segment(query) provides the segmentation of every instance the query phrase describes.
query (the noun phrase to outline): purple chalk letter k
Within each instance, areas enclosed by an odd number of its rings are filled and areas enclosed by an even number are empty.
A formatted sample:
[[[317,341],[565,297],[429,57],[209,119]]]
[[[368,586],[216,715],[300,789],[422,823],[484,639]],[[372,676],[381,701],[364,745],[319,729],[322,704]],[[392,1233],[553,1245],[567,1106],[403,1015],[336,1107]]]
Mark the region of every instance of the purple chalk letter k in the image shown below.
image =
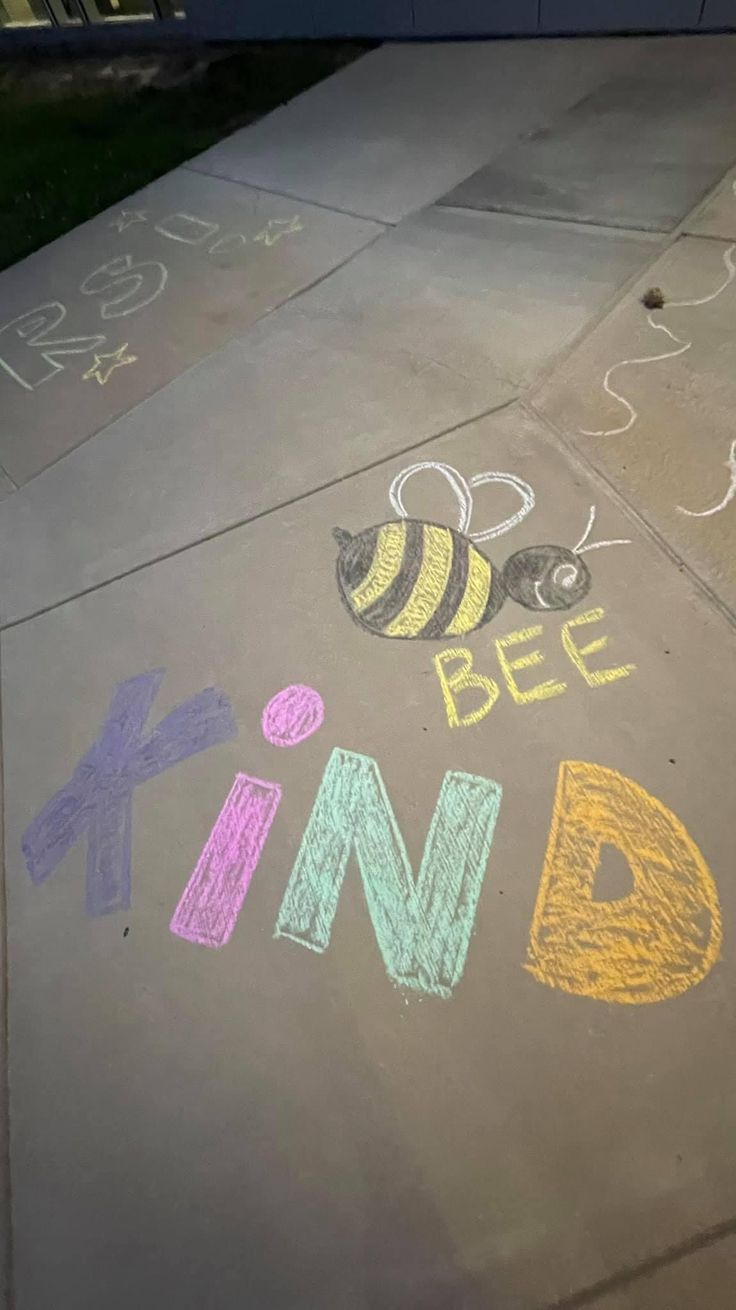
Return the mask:
[[[132,798],[135,787],[196,753],[235,737],[237,728],[227,696],[216,688],[207,688],[168,713],[144,741],[141,737],[165,670],[154,670],[123,682],[115,688],[107,715],[96,741],[78,763],[69,781],[52,797],[28,827],[21,842],[31,880],[38,885],[48,879],[75,843],[87,834],[86,910],[89,915],[98,916],[129,907],[131,892],[131,852]]]

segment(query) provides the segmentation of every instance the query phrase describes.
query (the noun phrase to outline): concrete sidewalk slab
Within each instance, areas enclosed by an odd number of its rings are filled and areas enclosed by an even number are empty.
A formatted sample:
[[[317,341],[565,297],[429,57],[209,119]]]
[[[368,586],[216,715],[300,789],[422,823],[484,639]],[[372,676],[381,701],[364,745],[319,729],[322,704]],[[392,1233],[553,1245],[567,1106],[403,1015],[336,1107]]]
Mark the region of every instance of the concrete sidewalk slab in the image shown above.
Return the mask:
[[[671,230],[718,180],[736,156],[736,116],[732,80],[719,85],[711,77],[686,75],[664,82],[649,71],[613,79],[517,144],[457,186],[441,203],[475,209],[503,211],[646,230]]]
[[[662,256],[645,277],[542,387],[535,403],[626,496],[729,607],[736,608],[736,458],[733,423],[736,350],[733,327],[736,298],[736,268],[734,247],[718,241],[683,238]],[[648,312],[639,301],[648,287],[661,288],[667,300],[664,309]]]
[[[363,353],[337,332],[323,344],[315,325],[286,307],[155,395],[0,505],[0,560],[0,591],[3,622],[13,621],[296,498],[392,454],[417,445],[512,398],[513,388],[489,368],[482,380],[472,381],[425,357],[376,345],[373,353]]]
[[[667,1267],[590,1303],[592,1310],[690,1310],[699,1306],[712,1310],[731,1310],[733,1302],[733,1288],[736,1277],[736,1238],[729,1235],[716,1243],[676,1261]]]
[[[735,766],[729,736],[715,730],[733,696],[734,633],[594,482],[584,478],[541,425],[511,410],[433,444],[432,455],[467,478],[493,467],[521,478],[534,489],[537,503],[522,523],[486,547],[495,564],[534,542],[578,544],[593,502],[599,511],[590,541],[631,537],[634,543],[587,554],[593,583],[584,604],[567,613],[529,612],[509,600],[490,626],[460,642],[502,690],[488,717],[470,727],[449,728],[433,657],[444,643],[379,640],[352,622],[337,593],[333,526],[357,532],[390,516],[389,483],[407,464],[403,457],[2,634],[11,997],[11,1076],[18,1310],[74,1301],[75,1310],[115,1310],[176,1299],[179,1310],[230,1310],[244,1299],[279,1310],[318,1305],[327,1310],[501,1305],[507,1310],[545,1305],[683,1239],[736,1208],[734,1050],[724,1038],[736,1018],[732,935],[705,981],[674,1000],[633,1006],[592,1000],[542,985],[524,967],[561,759],[590,761],[633,779],[676,815],[700,846],[718,884],[726,924],[736,915],[730,826]],[[337,746],[377,760],[415,871],[445,769],[499,780],[504,794],[464,975],[449,1001],[397,989],[387,977],[355,866],[348,871],[329,948],[321,954],[272,934],[297,849],[329,754]],[[85,839],[81,839],[43,885],[32,886],[21,853],[22,833],[96,738],[115,684],[154,668],[166,669],[150,724],[206,686],[220,687],[231,700],[240,735],[137,787],[133,801],[131,909],[85,918]],[[169,920],[238,770],[283,785],[283,799],[231,941],[217,952],[170,933]],[[261,708],[278,689],[296,682],[317,688],[327,707],[323,729],[294,749],[274,749],[260,734]],[[539,649],[545,665],[516,673],[519,687],[554,679],[567,690],[526,704],[516,704],[500,673],[494,639],[539,623],[514,654]],[[576,632],[577,645],[607,635],[590,667],[637,666],[614,681],[590,687],[563,649],[560,626],[589,606],[605,611]],[[425,472],[403,488],[410,513],[454,524],[458,507],[442,481]],[[470,528],[480,532],[519,506],[510,487],[477,486]],[[630,894],[616,868],[595,891],[600,900]]]
[[[736,239],[736,170],[731,170],[715,193],[685,224],[686,231],[695,235],[708,236],[725,239]]]
[[[650,237],[543,223],[512,216],[463,213],[432,207],[389,232],[372,253],[369,249],[292,305],[295,315],[316,316],[334,343],[349,338],[357,350],[374,353],[379,344],[425,357],[478,381],[492,371],[520,385],[552,361],[637,269],[656,258],[657,244]]]
[[[657,59],[662,40],[647,42],[605,41],[466,42],[383,46],[315,86],[269,116],[231,136],[193,160],[190,167],[212,175],[227,177],[382,221],[395,222],[430,203],[514,141],[637,59]]]
[[[523,379],[548,363],[656,249],[651,239],[572,229],[513,218],[430,210],[381,238],[375,251],[333,275],[105,431],[0,509],[0,585],[4,621],[14,620],[307,492],[347,473],[413,445],[510,399]]]
[[[22,483],[256,321],[261,316],[319,278],[380,233],[380,226],[178,169],[0,275],[3,323],[0,329],[0,462],[15,481]]]

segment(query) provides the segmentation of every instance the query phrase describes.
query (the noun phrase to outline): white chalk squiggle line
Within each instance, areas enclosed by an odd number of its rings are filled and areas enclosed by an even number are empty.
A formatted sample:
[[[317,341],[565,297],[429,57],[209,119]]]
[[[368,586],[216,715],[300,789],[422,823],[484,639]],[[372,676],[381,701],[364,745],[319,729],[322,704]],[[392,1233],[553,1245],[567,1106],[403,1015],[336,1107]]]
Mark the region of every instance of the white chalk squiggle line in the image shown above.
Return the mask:
[[[724,463],[724,467],[728,468],[730,473],[730,484],[722,500],[716,505],[704,511],[691,511],[679,505],[675,506],[678,511],[691,517],[708,517],[720,512],[724,509],[736,495],[736,441],[731,443],[728,459]],[[734,197],[736,197],[736,181],[732,181],[731,187]]]
[[[629,418],[624,425],[617,428],[596,431],[579,429],[582,435],[594,437],[604,437],[623,434],[631,429],[638,419],[638,412],[626,397],[616,391],[610,384],[610,380],[615,371],[624,367],[663,361],[683,354],[692,347],[692,341],[684,341],[675,335],[665,324],[656,322],[649,312],[646,320],[653,330],[663,332],[677,345],[677,349],[656,355],[619,361],[608,369],[604,377],[603,386],[604,391],[628,410]],[[667,308],[699,307],[714,301],[730,284],[736,276],[736,268],[731,257],[736,246],[735,242],[722,254],[727,271],[726,277],[718,288],[711,294],[694,300],[674,301],[667,302]],[[736,184],[734,184],[734,194],[736,194]]]
[[[704,511],[691,511],[679,505],[675,506],[679,512],[692,517],[706,517],[716,514],[725,508],[736,495],[736,440],[731,443],[728,459],[724,462],[724,466],[730,470],[730,485],[723,499],[716,505]]]

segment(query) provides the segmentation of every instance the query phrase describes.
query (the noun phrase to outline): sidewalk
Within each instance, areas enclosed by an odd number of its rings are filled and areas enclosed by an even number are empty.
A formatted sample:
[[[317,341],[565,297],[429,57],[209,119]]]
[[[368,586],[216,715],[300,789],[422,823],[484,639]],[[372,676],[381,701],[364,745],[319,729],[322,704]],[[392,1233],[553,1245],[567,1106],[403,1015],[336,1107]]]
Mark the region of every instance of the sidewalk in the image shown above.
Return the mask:
[[[12,1230],[11,1310],[244,1310],[732,1310],[736,1269],[736,1081],[733,839],[736,568],[736,36],[384,46],[0,276],[0,584]]]

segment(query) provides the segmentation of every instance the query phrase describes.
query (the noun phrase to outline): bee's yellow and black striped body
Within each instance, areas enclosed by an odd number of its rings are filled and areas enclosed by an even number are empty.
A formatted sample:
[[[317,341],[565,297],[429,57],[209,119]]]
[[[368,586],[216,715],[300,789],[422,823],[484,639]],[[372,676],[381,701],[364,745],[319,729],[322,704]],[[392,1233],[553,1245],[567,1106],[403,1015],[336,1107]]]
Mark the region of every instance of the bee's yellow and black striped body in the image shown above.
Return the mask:
[[[340,529],[334,531],[340,548],[337,564],[338,588],[349,611],[359,625],[375,635],[400,639],[441,639],[464,636],[487,623],[498,612],[506,594],[501,575],[464,534],[452,528],[411,519],[400,519],[365,529],[354,537]]]

